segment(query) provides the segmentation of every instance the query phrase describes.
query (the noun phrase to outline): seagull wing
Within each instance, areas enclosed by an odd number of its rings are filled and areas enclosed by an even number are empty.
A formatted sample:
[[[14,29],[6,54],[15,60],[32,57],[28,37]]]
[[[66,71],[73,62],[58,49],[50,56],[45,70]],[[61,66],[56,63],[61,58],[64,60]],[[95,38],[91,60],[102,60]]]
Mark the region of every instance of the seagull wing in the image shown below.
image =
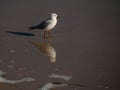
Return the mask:
[[[50,23],[51,21],[49,18],[45,20],[39,24],[34,27],[40,29],[45,29]]]

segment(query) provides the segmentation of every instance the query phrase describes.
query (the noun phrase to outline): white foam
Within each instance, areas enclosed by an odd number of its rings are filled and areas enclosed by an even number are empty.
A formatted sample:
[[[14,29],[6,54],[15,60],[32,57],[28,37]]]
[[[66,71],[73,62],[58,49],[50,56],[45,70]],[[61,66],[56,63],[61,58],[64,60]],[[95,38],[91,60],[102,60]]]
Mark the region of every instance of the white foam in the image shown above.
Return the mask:
[[[101,85],[98,85],[99,88],[103,87],[103,85],[99,84]]]
[[[25,49],[25,53],[28,53],[30,51],[27,49]]]
[[[67,81],[71,80],[72,77],[70,76],[64,75],[60,75],[53,73],[47,77],[54,78],[63,79]]]
[[[109,86],[105,86],[105,89],[109,89]]]
[[[13,64],[14,62],[14,60],[12,60],[9,62]]]
[[[8,68],[14,68],[16,66],[12,65],[8,65]]]
[[[37,90],[51,90],[57,87],[61,87],[68,86],[67,84],[61,84],[63,83],[57,84],[51,83],[47,83],[42,87]]]
[[[24,82],[28,82],[36,80],[30,77],[28,77],[18,80],[7,80],[6,78],[0,77],[0,82],[11,84],[19,83]]]
[[[2,60],[0,60],[0,63],[2,63]]]
[[[6,74],[7,73],[0,70],[0,76],[1,76]]]
[[[0,70],[0,82],[3,83],[13,84],[17,83],[26,82],[34,81],[35,79],[30,77],[26,77],[22,79],[18,80],[9,80],[3,77],[3,75],[5,75],[7,73]]]
[[[10,50],[9,52],[11,53],[15,53],[15,50]]]

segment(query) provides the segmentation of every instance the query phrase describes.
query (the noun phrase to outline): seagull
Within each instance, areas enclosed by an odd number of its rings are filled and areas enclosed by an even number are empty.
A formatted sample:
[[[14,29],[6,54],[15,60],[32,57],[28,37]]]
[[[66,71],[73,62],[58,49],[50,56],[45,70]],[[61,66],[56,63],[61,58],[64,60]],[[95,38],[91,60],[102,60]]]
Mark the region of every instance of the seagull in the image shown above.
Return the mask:
[[[30,29],[28,30],[39,29],[43,31],[43,37],[46,38],[46,34],[48,34],[49,38],[52,38],[51,31],[56,25],[57,23],[57,18],[60,18],[60,16],[59,16],[55,13],[51,13],[51,16],[43,21],[39,24],[28,28]]]

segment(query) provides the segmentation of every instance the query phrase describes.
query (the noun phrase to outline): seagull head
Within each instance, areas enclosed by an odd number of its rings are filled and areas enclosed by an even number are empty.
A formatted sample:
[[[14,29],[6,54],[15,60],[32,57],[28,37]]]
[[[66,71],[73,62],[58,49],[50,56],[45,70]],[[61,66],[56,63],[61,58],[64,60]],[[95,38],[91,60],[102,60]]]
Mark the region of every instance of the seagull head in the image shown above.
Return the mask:
[[[52,13],[51,16],[52,17],[59,18],[61,17],[56,14],[56,13]]]

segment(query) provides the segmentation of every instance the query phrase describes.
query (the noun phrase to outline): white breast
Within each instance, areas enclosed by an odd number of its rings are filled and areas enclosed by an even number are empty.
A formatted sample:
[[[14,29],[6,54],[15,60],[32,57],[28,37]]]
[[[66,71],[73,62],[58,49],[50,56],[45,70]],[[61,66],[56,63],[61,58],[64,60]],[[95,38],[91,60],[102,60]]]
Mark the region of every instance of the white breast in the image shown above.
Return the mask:
[[[52,18],[50,21],[50,23],[46,28],[46,30],[52,30],[55,26],[57,23],[57,19],[56,18]]]

